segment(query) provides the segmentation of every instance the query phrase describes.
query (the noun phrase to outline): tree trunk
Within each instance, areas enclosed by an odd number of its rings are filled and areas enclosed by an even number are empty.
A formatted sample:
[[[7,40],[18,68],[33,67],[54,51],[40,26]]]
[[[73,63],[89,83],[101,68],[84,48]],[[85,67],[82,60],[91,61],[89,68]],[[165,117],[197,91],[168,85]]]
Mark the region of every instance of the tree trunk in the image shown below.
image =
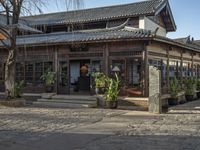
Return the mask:
[[[10,50],[9,53],[8,57],[6,61],[5,68],[5,92],[7,99],[13,99],[15,96],[15,50]]]

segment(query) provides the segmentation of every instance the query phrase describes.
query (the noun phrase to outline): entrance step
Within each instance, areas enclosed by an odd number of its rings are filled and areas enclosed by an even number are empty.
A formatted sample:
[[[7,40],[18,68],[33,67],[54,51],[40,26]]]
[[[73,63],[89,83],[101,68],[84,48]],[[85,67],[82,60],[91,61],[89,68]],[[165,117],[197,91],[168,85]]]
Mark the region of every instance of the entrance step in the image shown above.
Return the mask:
[[[86,96],[80,95],[82,96],[78,95],[55,95],[51,97],[51,99],[58,100],[73,100],[77,101],[75,100],[82,101],[95,101],[98,99],[94,96]]]
[[[63,95],[55,95],[50,98],[43,98],[39,99],[35,102],[33,104],[34,106],[41,107],[48,107],[65,108],[93,108],[97,107],[97,98],[93,96],[79,96]]]

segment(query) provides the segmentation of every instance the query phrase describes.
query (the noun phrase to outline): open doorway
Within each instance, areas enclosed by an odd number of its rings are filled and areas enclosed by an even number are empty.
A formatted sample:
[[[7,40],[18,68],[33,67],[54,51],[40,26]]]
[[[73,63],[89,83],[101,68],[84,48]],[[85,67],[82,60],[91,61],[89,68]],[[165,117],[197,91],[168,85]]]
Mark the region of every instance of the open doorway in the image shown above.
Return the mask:
[[[89,95],[90,93],[90,60],[71,60],[70,63],[70,94],[76,94],[85,95]]]

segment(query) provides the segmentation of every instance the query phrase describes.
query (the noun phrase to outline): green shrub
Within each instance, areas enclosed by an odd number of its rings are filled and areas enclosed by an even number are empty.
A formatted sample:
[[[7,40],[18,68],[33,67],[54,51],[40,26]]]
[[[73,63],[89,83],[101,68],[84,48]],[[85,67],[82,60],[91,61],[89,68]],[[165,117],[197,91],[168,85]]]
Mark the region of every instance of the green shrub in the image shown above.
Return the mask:
[[[194,78],[190,77],[184,80],[185,90],[185,94],[188,95],[194,95],[195,91],[195,84],[196,82]]]
[[[54,84],[55,82],[55,72],[50,71],[50,69],[49,69],[45,72],[46,73],[42,75],[41,78],[45,83],[45,85],[50,86]]]
[[[120,91],[119,88],[120,82],[119,78],[117,74],[115,74],[115,79],[112,78],[108,78],[107,80],[106,95],[106,101],[117,101],[117,98]]]
[[[178,93],[180,90],[179,82],[175,76],[170,82],[170,93],[172,98],[177,98],[178,94]]]
[[[200,91],[200,80],[199,78],[196,82],[196,87],[197,91]]]
[[[15,85],[14,91],[15,89],[14,94],[15,92],[15,98],[20,98],[21,97],[22,89],[23,89],[25,85],[25,81],[23,80],[19,82],[16,82]]]
[[[95,85],[95,87],[105,87],[106,86],[106,82],[107,78],[106,75],[102,74],[104,73],[97,72],[95,73],[94,74],[93,72],[92,77],[94,77]]]

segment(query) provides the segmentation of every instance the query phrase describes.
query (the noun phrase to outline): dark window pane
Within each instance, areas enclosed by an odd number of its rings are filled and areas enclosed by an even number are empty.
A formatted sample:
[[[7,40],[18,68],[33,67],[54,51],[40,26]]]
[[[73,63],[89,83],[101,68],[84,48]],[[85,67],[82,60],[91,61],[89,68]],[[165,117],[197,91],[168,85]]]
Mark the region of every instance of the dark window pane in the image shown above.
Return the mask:
[[[16,63],[16,81],[20,81],[24,80],[24,63]]]
[[[40,63],[36,63],[35,66],[35,80],[36,84],[40,84],[43,83],[43,80],[41,80],[41,76],[43,75],[43,62],[38,62]]]
[[[48,70],[53,71],[53,63],[51,62],[44,62],[44,72],[46,72]]]
[[[3,81],[4,79],[4,64],[2,63],[0,63],[0,80]]]
[[[26,63],[25,68],[25,79],[26,83],[33,83],[33,71],[34,67],[33,63]]]

